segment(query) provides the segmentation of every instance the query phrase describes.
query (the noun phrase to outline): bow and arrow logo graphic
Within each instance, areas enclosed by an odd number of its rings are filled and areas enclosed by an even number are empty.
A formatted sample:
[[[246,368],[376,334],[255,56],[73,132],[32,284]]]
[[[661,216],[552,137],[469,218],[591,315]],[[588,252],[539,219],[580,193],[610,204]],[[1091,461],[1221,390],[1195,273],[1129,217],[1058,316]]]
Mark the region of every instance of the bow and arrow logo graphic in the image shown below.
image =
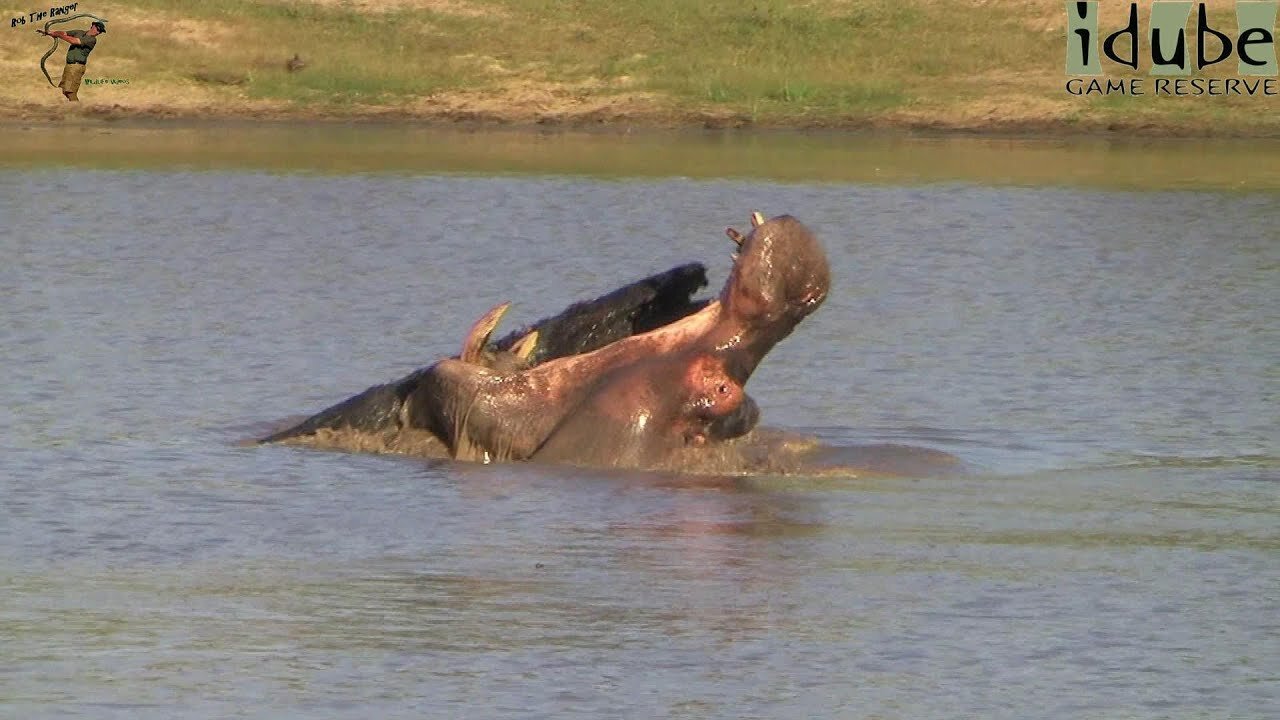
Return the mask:
[[[88,18],[103,23],[107,22],[105,18],[102,18],[89,13],[82,13],[66,17],[62,17],[51,19],[45,23],[41,33],[47,35],[52,26],[58,24],[63,23],[82,18]],[[42,56],[39,64],[42,72],[51,86],[58,87],[53,81],[47,69],[46,64],[47,60],[57,51],[59,38],[53,36],[53,43],[49,50]]]

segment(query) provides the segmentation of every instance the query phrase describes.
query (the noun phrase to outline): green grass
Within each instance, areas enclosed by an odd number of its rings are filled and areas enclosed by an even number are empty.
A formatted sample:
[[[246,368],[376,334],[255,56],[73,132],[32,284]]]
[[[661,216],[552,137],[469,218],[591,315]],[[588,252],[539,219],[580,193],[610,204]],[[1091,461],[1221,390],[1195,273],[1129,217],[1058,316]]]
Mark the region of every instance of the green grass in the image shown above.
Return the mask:
[[[463,43],[433,42],[425,48],[419,26],[436,18],[423,12],[357,13],[347,8],[305,3],[268,3],[233,0],[206,5],[162,0],[135,0],[126,4],[144,14],[178,17],[197,24],[206,21],[219,30],[207,33],[219,46],[213,52],[179,38],[129,36],[123,22],[114,28],[112,52],[145,68],[144,72],[167,73],[205,83],[242,86],[250,98],[284,100],[304,105],[380,104],[425,95],[441,88],[464,86],[480,79],[459,71],[445,54],[456,51]],[[308,62],[303,72],[289,73],[284,62],[297,52]],[[462,38],[471,29],[446,16],[440,25]]]
[[[703,103],[765,116],[837,111],[847,113],[879,111],[897,106],[910,99],[903,80],[881,71],[882,49],[895,32],[909,32],[916,14],[899,2],[866,2],[829,15],[781,1],[690,3],[658,0],[610,6],[597,26],[613,29],[616,37],[604,47],[624,47],[644,56],[626,71],[644,77],[644,89],[664,93],[684,103]]]
[[[675,113],[731,113],[778,124],[873,119],[895,109],[921,110],[941,114],[1015,87],[1027,97],[1062,101],[1064,38],[1029,21],[1036,12],[1052,19],[1063,13],[1061,4],[946,3],[935,0],[876,0],[795,2],[782,0],[635,0],[618,4],[593,0],[455,0],[442,6],[475,10],[467,14],[391,5],[389,11],[355,11],[342,2],[231,0],[203,4],[172,0],[122,0],[115,5],[133,16],[208,24],[213,50],[158,33],[133,32],[123,22],[113,25],[109,51],[137,68],[133,82],[186,81],[306,108],[401,105],[443,90],[485,91],[520,82],[564,85],[595,96],[638,91],[656,96]],[[1084,99],[1059,119],[1077,122],[1129,113],[1182,119],[1185,114],[1215,121],[1227,115],[1208,103],[1182,104]],[[309,63],[302,72],[288,73],[283,64],[297,52]],[[1231,26],[1235,20],[1224,16],[1217,24]]]
[[[771,115],[837,111],[847,113],[882,111],[912,101],[911,78],[920,62],[930,63],[937,74],[953,64],[902,57],[901,38],[915,34],[947,49],[946,33],[930,32],[931,16],[907,0],[879,0],[830,6],[800,6],[779,0],[693,2],[672,0],[644,0],[626,3],[476,0],[471,5],[490,13],[472,17],[422,9],[358,13],[340,4],[248,2],[244,0],[199,4],[161,0],[132,0],[131,8],[230,27],[235,36],[217,53],[202,53],[175,39],[128,40],[126,27],[119,28],[114,50],[153,67],[190,68],[189,76],[242,78],[249,97],[282,99],[300,103],[387,103],[444,89],[485,88],[514,75],[541,82],[571,83],[595,80],[604,88],[625,77],[627,89],[665,94],[679,103]],[[282,63],[296,51],[310,63],[304,72],[287,74]],[[479,63],[458,61],[462,54],[490,58],[507,72],[496,74]]]

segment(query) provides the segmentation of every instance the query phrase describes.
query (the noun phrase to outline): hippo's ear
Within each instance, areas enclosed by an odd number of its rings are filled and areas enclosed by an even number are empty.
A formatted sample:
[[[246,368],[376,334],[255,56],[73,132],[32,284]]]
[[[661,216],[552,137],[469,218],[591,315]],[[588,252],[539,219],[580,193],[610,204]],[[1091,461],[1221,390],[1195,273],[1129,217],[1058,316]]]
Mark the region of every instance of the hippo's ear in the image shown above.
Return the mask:
[[[731,227],[726,229],[726,234],[737,246],[741,247],[745,239],[742,233]],[[757,228],[764,224],[765,220],[765,216],[759,211],[754,211],[750,213],[750,222],[752,229]]]
[[[478,319],[469,331],[463,343],[460,359],[465,363],[476,364],[481,362],[482,355],[494,331],[501,320],[511,306],[511,302],[505,302],[493,307]]]

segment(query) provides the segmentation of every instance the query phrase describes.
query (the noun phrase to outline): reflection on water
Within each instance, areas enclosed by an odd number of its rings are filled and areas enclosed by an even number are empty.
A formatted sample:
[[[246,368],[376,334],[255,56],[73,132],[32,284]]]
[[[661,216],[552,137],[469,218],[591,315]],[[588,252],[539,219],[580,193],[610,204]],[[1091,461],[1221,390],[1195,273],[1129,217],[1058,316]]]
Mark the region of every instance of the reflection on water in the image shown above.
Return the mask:
[[[1041,139],[861,135],[844,132],[590,132],[474,131],[394,125],[208,123],[182,126],[135,124],[14,128],[0,155],[0,165],[26,168],[70,166],[116,169],[220,168],[335,173],[389,172],[567,174],[609,177],[735,178],[797,182],[917,183],[961,180],[993,184],[1104,186],[1118,188],[1215,188],[1252,191],[1280,189],[1280,141],[1263,139],[1187,141],[1095,138]]]
[[[1276,433],[1280,203],[1273,194],[714,180],[439,176],[405,164],[398,174],[331,175],[144,169],[173,138],[157,134],[155,155],[120,170],[24,166],[10,150],[0,178],[0,366],[0,703],[0,716],[175,717],[949,717],[1268,717],[1280,694],[1280,480]],[[512,299],[517,322],[682,261],[706,259],[718,284],[729,266],[722,231],[755,208],[799,215],[828,243],[835,281],[829,302],[771,355],[750,383],[767,423],[817,436],[836,448],[912,445],[956,454],[971,472],[951,476],[715,478],[425,462],[407,458],[238,445],[266,423],[323,406],[452,351],[471,320],[499,300]],[[733,145],[705,156],[705,168],[739,167],[754,151]]]

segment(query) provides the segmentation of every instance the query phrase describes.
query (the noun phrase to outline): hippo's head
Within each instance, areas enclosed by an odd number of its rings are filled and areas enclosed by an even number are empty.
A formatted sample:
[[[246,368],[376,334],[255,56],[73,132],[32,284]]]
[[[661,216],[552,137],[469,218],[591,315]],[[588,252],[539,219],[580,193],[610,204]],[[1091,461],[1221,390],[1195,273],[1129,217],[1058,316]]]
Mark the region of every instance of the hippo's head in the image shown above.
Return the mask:
[[[792,216],[782,215],[756,226],[742,241],[733,269],[720,297],[726,314],[745,328],[784,327],[783,336],[791,331],[799,321],[816,310],[825,299],[830,287],[830,270],[824,251],[812,232]]]
[[[773,345],[788,335],[800,321],[818,309],[827,296],[830,286],[830,271],[826,255],[814,234],[794,217],[781,215],[764,222],[753,216],[754,230],[744,237],[731,230],[729,234],[740,247],[731,273],[720,295],[725,321],[722,332],[716,333],[717,349],[734,356],[731,361],[737,368],[733,374],[743,382]]]

